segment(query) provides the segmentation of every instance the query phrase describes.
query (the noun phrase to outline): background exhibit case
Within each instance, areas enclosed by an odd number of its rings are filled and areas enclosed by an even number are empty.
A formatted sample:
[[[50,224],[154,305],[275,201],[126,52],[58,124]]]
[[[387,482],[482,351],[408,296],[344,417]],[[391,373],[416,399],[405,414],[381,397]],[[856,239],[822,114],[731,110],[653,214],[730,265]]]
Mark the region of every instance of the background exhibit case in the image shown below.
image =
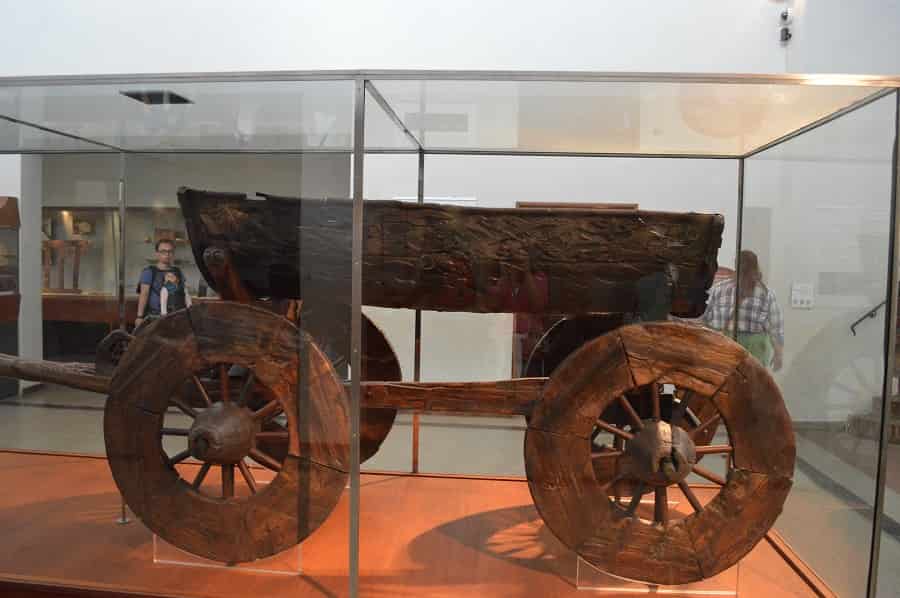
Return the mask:
[[[104,396],[43,384],[5,401],[8,474],[52,480],[9,499],[12,507],[65,511],[69,518],[46,518],[45,536],[85,537],[83,552],[65,557],[66,573],[47,569],[10,536],[16,558],[0,564],[7,579],[168,593],[235,593],[252,580],[223,569],[161,581],[149,559],[150,533],[140,524],[115,528],[118,494],[100,454],[114,461],[123,453],[110,436],[151,449],[131,475],[132,503],[151,528],[202,546],[230,546],[218,559],[238,562],[283,547],[273,537],[304,539],[303,577],[265,581],[280,593],[428,592],[520,594],[576,591],[574,547],[612,573],[673,584],[683,569],[714,570],[711,559],[738,552],[727,543],[765,537],[742,562],[739,591],[859,594],[895,586],[878,562],[896,551],[890,442],[895,308],[893,244],[897,82],[871,78],[745,77],[522,73],[359,72],[1,80],[2,150],[21,156],[21,358],[67,358],[74,370],[93,373],[98,334],[133,322],[135,281],[159,238],[173,238],[196,308],[153,325],[167,334],[137,335],[125,353],[134,387],[118,395],[144,408],[142,420],[111,416]],[[646,387],[647,402],[619,397],[625,386],[601,401],[591,389],[584,400],[621,405],[621,425],[577,410],[563,459],[535,438],[557,439],[562,415],[532,412],[556,393],[580,401],[560,380],[577,380],[575,363],[610,340],[579,344],[625,323],[701,316],[703,305],[679,308],[679,289],[697,287],[682,264],[660,259],[657,246],[688,255],[697,233],[678,238],[653,221],[654,211],[719,213],[724,224],[718,276],[728,279],[738,251],[752,250],[784,316],[784,352],[780,371],[752,373],[733,362],[718,380],[704,366],[686,383],[682,363],[633,374],[629,383]],[[698,539],[644,546],[631,537],[600,556],[584,553],[583,525],[555,524],[544,492],[566,479],[603,479],[596,464],[572,477],[564,468],[633,456],[641,428],[689,416],[692,427],[709,435],[698,447],[702,462],[677,490],[654,490],[645,508],[633,476],[589,500],[579,493],[562,513],[581,512],[605,534],[618,522],[641,521],[649,532],[670,539],[700,518],[715,494],[727,497],[738,472],[765,468],[794,483],[778,521],[736,515],[718,528],[720,545],[698,551]],[[208,263],[178,192],[180,188],[207,189],[215,227],[241,222],[235,191],[247,207],[272,203],[266,196],[321,198],[261,230],[284,226],[285,263],[231,262],[253,300],[302,298],[300,324],[314,342],[264,363],[244,352],[241,339],[253,337],[268,356],[291,325],[270,312],[227,304],[241,288],[224,286],[209,264],[229,267],[230,256]],[[287,435],[298,475],[275,472],[273,485],[257,491],[275,447],[259,458],[195,463],[186,438],[203,397],[272,405],[300,415],[295,422],[269,420],[260,439],[273,444]],[[645,278],[633,272],[628,291],[590,286],[603,277],[582,268],[583,296],[567,302],[553,282],[552,263],[578,263],[578,225],[592,222],[641,222],[633,242],[609,245],[606,260],[628,264],[627,252],[642,243],[655,266]],[[730,377],[777,382],[788,411],[743,416],[757,428],[697,417],[687,395],[727,396]],[[666,323],[616,332],[630,356],[632,331],[686,330],[699,337],[656,335],[653,350],[678,357],[702,350],[727,363],[732,345],[692,323]],[[486,292],[476,301],[451,284],[437,300],[418,295],[421,282],[449,270]],[[563,222],[529,235],[495,215],[519,213]],[[377,220],[391,206],[405,214],[431,214],[421,238],[405,236],[410,220]],[[78,261],[79,285],[59,275],[72,267],[42,249],[69,244]],[[388,372],[366,385],[373,338]],[[412,408],[383,415],[376,436],[363,408]],[[257,233],[238,227],[228,251],[252,245]],[[473,214],[481,235],[465,235],[462,219],[445,215]],[[322,230],[338,231],[343,242],[322,253]],[[521,301],[545,280],[551,301]],[[320,385],[278,386],[321,370]],[[87,559],[122,558],[108,571],[87,567]],[[149,496],[165,515],[155,522],[141,506]],[[507,408],[486,410],[476,396],[504,399]],[[292,499],[254,508],[287,486]],[[536,462],[555,462],[560,469],[541,479]],[[421,249],[444,242],[446,263]],[[188,333],[193,357],[172,349]],[[188,403],[166,405],[188,383]],[[249,369],[260,390],[241,393]],[[609,225],[608,239],[628,234],[625,225]],[[263,267],[270,286],[249,284]],[[328,505],[308,500],[330,487]],[[372,295],[394,280],[409,286]],[[383,259],[365,252],[377,237]],[[717,273],[707,264],[702,292]],[[390,243],[409,252],[408,260],[390,252]],[[595,514],[613,508],[612,526]],[[305,532],[290,522],[314,522]],[[762,445],[770,456],[749,456]]]

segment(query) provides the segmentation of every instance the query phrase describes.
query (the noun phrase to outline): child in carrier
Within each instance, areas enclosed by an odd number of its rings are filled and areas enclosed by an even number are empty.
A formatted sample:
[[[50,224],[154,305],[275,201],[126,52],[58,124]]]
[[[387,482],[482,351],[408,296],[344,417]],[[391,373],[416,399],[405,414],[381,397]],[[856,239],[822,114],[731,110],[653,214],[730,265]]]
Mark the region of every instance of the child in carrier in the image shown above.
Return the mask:
[[[137,315],[134,326],[137,328],[151,320],[191,305],[190,296],[186,289],[185,278],[181,270],[173,264],[174,260],[175,246],[173,242],[168,240],[161,240],[156,243],[157,263],[147,267],[142,271],[137,290],[139,297]]]

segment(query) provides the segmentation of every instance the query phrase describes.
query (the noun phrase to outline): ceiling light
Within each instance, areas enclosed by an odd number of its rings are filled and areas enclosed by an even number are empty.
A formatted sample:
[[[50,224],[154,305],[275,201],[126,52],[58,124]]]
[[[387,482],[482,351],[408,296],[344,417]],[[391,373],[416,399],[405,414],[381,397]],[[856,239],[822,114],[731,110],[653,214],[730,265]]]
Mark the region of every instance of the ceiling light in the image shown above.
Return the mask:
[[[120,93],[125,96],[145,104],[150,105],[190,104],[194,102],[172,91],[164,90],[138,90],[136,91],[121,91]]]

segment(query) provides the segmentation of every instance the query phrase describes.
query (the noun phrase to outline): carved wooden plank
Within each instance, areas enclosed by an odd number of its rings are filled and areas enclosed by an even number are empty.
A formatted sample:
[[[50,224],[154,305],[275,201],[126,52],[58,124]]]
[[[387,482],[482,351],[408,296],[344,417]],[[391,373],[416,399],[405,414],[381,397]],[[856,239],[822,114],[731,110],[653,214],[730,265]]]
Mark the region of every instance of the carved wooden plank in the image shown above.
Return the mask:
[[[546,378],[525,378],[502,381],[449,383],[443,382],[424,383],[404,382],[362,382],[362,404],[367,407],[382,407],[430,412],[500,415],[530,415],[534,404],[538,400]]]
[[[665,322],[625,327],[618,331],[628,356],[628,361],[637,385],[642,385],[662,378],[679,386],[688,387],[705,396],[712,396],[744,359],[747,354],[740,346],[723,335],[695,325]]]
[[[104,394],[108,393],[110,382],[110,377],[97,375],[94,365],[75,362],[67,363],[25,359],[10,355],[0,354],[0,376],[40,382],[59,384],[70,387]]]
[[[668,294],[673,314],[698,317],[704,310],[708,287],[712,284],[723,225],[722,216],[619,210],[552,210],[536,208],[500,209],[376,201],[367,202],[364,219],[363,304],[448,311],[491,312],[579,313],[607,311],[638,312],[643,304]],[[256,296],[295,297],[318,294],[349,302],[352,205],[349,200],[300,200],[268,196],[263,200],[251,200],[240,194],[180,189],[179,198],[197,263],[210,285],[217,282],[202,260],[208,247],[220,247],[229,250],[244,285]],[[525,279],[529,274],[546,279],[546,291],[521,298],[535,288]]]

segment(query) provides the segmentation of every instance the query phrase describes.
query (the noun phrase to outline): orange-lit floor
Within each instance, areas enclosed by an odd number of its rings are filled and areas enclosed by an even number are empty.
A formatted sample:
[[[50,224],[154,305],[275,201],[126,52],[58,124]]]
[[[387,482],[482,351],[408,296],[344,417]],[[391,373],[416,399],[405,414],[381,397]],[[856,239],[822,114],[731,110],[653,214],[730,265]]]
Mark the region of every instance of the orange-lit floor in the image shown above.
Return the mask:
[[[153,564],[152,534],[138,522],[117,526],[119,499],[104,459],[0,452],[0,474],[4,490],[0,495],[0,579],[33,581],[170,596],[246,597],[251,596],[345,596],[348,592],[348,512],[346,495],[327,522],[302,545],[302,576],[258,574],[231,570]],[[592,595],[575,589],[575,557],[540,523],[525,482],[371,474],[363,475],[361,493],[360,590],[361,596],[541,596]],[[813,591],[769,544],[763,541],[741,564],[738,580],[739,596],[813,596]]]

